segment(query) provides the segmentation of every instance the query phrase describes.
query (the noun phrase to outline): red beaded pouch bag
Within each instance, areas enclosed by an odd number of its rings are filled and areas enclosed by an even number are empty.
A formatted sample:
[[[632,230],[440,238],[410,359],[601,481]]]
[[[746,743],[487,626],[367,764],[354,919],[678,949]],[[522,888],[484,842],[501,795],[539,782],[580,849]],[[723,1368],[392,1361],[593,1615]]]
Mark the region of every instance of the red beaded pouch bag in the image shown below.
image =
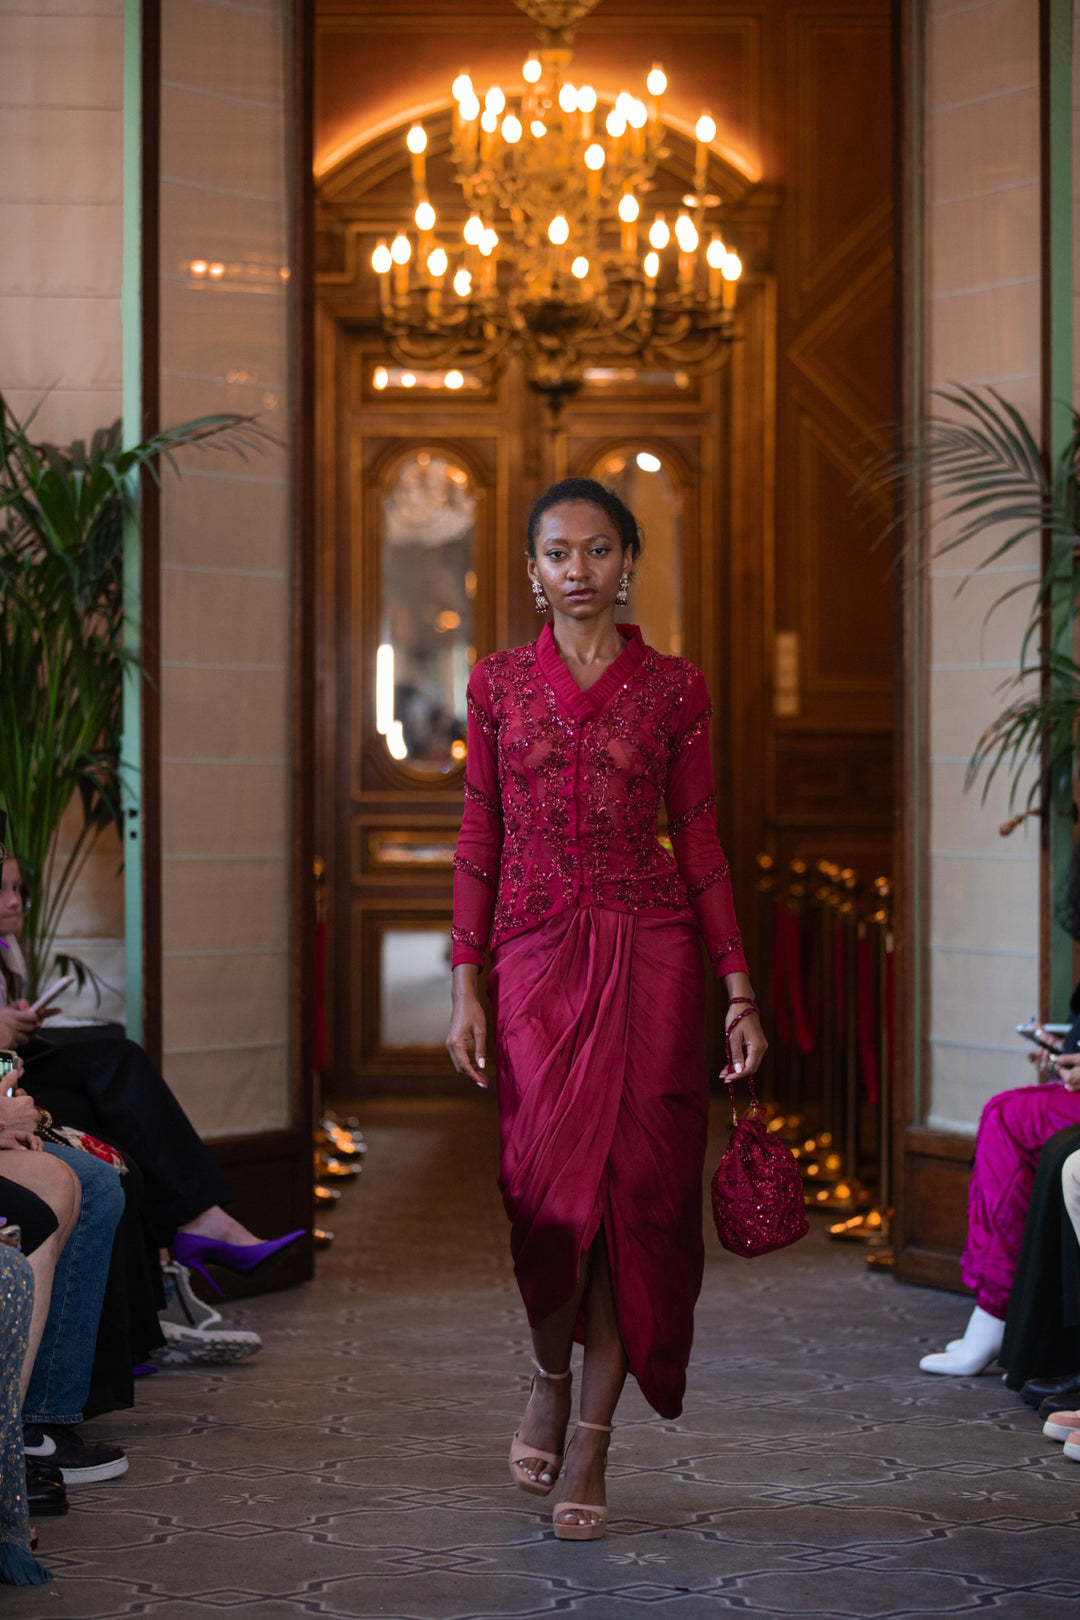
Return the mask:
[[[729,1142],[711,1182],[711,1196],[714,1219],[720,1243],[731,1252],[750,1258],[792,1245],[808,1233],[803,1187],[796,1159],[789,1148],[766,1128],[763,1106],[757,1100],[752,1074],[748,1079],[751,1104],[741,1119],[734,1105],[734,1080],[727,1082],[732,1102],[733,1128]]]

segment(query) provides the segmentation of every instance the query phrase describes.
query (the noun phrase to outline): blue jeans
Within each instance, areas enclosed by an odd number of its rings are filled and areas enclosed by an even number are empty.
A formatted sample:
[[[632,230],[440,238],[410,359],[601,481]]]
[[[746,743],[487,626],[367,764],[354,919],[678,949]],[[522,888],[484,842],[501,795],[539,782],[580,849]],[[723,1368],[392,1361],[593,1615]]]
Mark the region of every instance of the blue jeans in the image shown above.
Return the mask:
[[[50,1307],[23,1410],[23,1422],[69,1424],[80,1423],[89,1391],[100,1313],[112,1252],[114,1234],[124,1206],[124,1195],[119,1174],[110,1165],[79,1149],[46,1142],[44,1152],[67,1163],[76,1172],[82,1188],[81,1212],[60,1256],[55,1273]]]

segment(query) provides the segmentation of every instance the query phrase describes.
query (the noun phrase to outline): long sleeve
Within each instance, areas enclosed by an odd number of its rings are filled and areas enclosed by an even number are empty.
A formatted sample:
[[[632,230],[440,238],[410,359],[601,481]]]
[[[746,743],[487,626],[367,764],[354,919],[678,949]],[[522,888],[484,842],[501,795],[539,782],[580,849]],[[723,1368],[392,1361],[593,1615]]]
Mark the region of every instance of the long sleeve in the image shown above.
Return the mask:
[[[503,832],[496,746],[496,729],[483,672],[479,665],[474,668],[468,683],[468,717],[464,815],[454,860],[452,951],[452,967],[468,962],[482,966],[486,956],[498,881]]]
[[[674,853],[717,977],[747,969],[735,911],[728,863],[717,835],[715,821],[716,802],[709,742],[711,707],[704,679],[699,672],[686,693],[683,708],[688,718],[676,737],[665,797]]]

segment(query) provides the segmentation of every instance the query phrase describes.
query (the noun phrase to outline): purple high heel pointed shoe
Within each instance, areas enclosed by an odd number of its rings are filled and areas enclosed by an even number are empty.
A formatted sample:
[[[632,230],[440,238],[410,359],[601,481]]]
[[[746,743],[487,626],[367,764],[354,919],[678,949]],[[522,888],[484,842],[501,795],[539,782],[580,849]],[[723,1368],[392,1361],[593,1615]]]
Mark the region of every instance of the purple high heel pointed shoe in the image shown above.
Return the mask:
[[[237,1245],[196,1233],[177,1232],[172,1244],[173,1257],[176,1262],[199,1272],[221,1298],[224,1293],[205,1268],[208,1262],[242,1274],[252,1273],[279,1255],[305,1235],[305,1229],[300,1229],[279,1238],[252,1245]]]

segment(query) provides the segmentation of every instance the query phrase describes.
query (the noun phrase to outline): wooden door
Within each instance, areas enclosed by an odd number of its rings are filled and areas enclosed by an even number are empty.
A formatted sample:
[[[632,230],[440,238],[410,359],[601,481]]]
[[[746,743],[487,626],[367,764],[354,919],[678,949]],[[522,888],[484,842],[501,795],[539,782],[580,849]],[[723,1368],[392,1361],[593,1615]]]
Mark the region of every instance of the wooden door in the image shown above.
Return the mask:
[[[332,808],[326,822],[338,876],[331,886],[336,1087],[346,1091],[453,1086],[443,1042],[447,1017],[453,851],[463,803],[465,679],[476,657],[534,638],[539,628],[525,574],[525,529],[530,501],[554,479],[573,474],[596,476],[623,489],[644,522],[645,552],[629,613],[662,650],[682,653],[703,667],[715,696],[717,740],[731,734],[732,651],[723,606],[731,597],[730,371],[699,378],[676,371],[646,374],[596,367],[579,396],[554,420],[512,363],[500,376],[468,374],[451,390],[441,374],[401,373],[362,329],[338,328],[337,531],[328,565],[335,609],[326,624],[336,701],[325,717],[335,769]],[[729,809],[731,776],[722,772],[718,783],[725,812]]]

